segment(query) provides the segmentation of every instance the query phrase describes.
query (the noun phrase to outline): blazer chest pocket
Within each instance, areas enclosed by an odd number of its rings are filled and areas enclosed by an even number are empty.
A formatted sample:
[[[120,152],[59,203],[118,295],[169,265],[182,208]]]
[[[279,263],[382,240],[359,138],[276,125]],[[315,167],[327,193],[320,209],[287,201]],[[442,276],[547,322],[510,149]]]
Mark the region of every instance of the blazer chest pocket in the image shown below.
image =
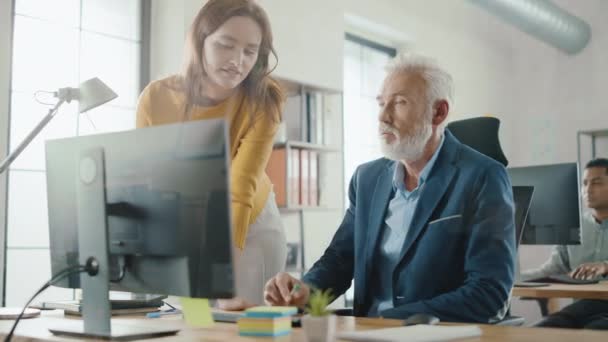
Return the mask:
[[[428,223],[429,226],[440,223],[445,223],[451,221],[460,220],[462,219],[462,215],[461,214],[457,214],[455,215],[451,215],[443,217],[433,220]],[[457,223],[455,222],[449,222],[452,223]]]
[[[451,215],[441,217],[433,220],[428,223],[427,229],[427,233],[432,235],[437,234],[441,234],[445,237],[446,234],[453,235],[460,235],[463,233],[464,227],[462,226],[463,218],[461,214]]]

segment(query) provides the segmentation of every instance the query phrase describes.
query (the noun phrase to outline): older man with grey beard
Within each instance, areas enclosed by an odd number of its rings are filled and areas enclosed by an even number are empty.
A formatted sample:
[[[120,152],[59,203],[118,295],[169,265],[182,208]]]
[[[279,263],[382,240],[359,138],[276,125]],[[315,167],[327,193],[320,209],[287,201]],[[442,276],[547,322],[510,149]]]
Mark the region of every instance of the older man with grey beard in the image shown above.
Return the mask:
[[[338,297],[349,288],[354,277],[355,290],[353,311],[356,316],[379,316],[391,318],[406,318],[415,314],[434,316],[446,321],[491,323],[502,319],[507,311],[514,274],[515,244],[514,211],[511,186],[505,168],[497,162],[460,143],[445,127],[453,96],[452,77],[429,58],[403,53],[388,65],[388,73],[377,99],[379,107],[379,136],[384,157],[359,166],[352,178],[349,190],[349,207],[341,224],[327,250],[302,279],[298,280],[282,272],[267,282],[264,293],[266,302],[273,305],[306,305],[311,289],[330,289]]]

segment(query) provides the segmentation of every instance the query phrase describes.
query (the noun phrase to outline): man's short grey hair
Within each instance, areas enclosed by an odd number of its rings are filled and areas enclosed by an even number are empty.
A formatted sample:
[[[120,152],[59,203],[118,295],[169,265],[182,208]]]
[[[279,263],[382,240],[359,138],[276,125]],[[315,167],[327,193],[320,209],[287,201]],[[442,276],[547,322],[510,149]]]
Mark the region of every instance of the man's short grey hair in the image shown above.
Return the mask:
[[[404,52],[397,55],[393,60],[389,62],[386,68],[388,75],[392,74],[396,72],[409,71],[418,72],[424,78],[427,83],[427,103],[431,106],[438,100],[443,100],[447,101],[450,109],[452,108],[454,93],[454,89],[452,76],[445,70],[441,68],[435,60],[429,57],[409,52]]]

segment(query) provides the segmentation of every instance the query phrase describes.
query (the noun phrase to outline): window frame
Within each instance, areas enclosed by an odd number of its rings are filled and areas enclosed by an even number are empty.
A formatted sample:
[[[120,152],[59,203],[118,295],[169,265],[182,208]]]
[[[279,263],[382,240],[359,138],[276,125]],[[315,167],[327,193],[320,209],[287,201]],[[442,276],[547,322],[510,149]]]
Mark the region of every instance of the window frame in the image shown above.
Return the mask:
[[[0,0],[0,32],[8,32],[0,36],[0,105],[0,137],[0,158],[5,158],[9,154],[10,134],[12,72],[13,65],[12,60],[14,41],[14,29],[16,0]],[[7,273],[7,262],[8,212],[9,170],[7,169],[0,177],[0,293],[2,306],[6,305]],[[150,80],[150,64],[151,0],[140,0],[140,21],[139,66],[138,92],[141,92]],[[82,6],[82,0],[79,5]]]

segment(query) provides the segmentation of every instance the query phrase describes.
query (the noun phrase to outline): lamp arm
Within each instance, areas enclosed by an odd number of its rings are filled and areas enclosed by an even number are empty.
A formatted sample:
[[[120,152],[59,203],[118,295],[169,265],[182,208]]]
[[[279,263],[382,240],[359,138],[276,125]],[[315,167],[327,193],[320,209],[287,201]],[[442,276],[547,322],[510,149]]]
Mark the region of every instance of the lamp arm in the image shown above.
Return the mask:
[[[60,106],[67,101],[63,98],[60,98],[56,105],[51,109],[50,109],[48,113],[37,125],[26,137],[17,147],[17,148],[4,159],[0,165],[0,174],[2,174],[8,167],[20,154],[39,133],[50,121],[57,113]]]

